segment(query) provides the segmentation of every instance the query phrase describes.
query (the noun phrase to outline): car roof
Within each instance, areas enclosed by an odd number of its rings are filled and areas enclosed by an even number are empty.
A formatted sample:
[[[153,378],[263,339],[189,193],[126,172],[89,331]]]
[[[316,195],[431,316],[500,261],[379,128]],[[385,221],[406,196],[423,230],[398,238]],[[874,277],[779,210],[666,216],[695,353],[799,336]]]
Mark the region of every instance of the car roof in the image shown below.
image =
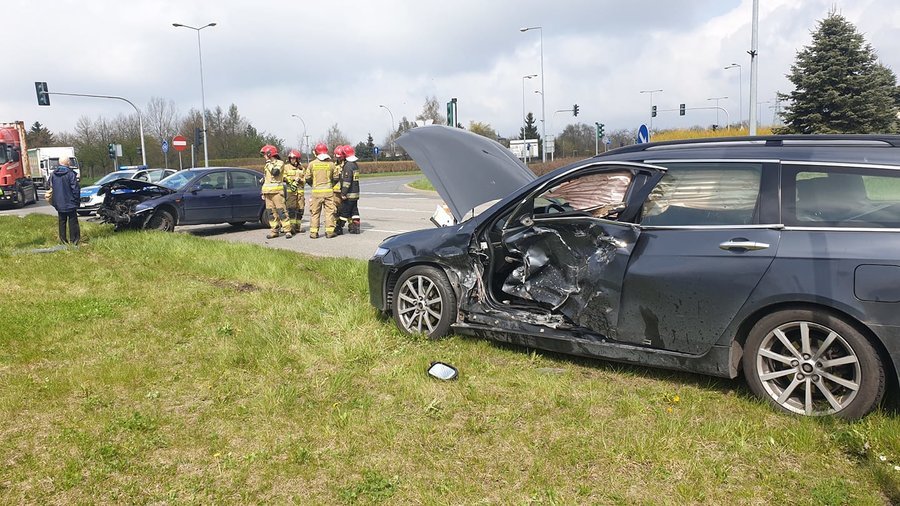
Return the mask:
[[[787,161],[827,161],[841,163],[866,163],[900,165],[900,136],[894,135],[780,135],[774,136],[732,137],[695,139],[639,144],[618,148],[594,158],[606,160],[650,161],[655,160],[723,159],[747,159],[760,160],[767,159]]]

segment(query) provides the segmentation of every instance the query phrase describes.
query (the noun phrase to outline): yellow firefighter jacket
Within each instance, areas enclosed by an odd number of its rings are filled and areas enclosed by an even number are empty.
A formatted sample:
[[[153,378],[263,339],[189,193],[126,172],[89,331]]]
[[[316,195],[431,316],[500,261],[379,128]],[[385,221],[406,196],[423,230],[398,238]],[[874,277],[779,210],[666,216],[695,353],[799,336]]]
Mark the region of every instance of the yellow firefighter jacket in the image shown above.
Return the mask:
[[[283,176],[284,178],[284,162],[277,159],[272,159],[267,161],[264,168],[264,181],[261,193],[264,194],[276,194],[284,191]]]
[[[304,178],[311,187],[313,195],[323,196],[332,194],[335,181],[340,177],[335,164],[329,160],[320,160],[316,159],[311,161],[306,168],[304,172]]]

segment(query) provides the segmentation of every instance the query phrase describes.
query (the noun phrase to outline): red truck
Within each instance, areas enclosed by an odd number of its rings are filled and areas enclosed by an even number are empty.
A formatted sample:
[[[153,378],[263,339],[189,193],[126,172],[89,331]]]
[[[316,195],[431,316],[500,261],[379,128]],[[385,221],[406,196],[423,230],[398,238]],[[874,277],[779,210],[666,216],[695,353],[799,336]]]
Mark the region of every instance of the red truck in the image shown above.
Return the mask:
[[[0,123],[0,205],[13,206],[20,208],[27,204],[37,202],[38,198],[37,189],[31,178],[31,172],[28,162],[24,122],[19,121],[8,123]]]

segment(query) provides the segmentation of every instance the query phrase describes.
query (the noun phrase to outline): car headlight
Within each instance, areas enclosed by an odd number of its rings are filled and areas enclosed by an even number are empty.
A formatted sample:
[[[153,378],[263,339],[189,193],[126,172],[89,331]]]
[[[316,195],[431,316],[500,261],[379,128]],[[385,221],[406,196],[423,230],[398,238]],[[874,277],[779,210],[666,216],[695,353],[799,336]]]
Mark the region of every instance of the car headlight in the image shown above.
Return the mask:
[[[373,258],[380,258],[385,256],[389,253],[390,249],[379,246],[375,251]]]

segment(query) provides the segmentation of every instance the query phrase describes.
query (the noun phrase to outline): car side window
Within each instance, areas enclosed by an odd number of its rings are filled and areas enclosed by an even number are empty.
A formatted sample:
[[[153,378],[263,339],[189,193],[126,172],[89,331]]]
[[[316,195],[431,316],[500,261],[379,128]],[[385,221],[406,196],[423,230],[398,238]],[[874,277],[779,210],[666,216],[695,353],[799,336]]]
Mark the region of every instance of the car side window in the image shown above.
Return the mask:
[[[610,171],[582,174],[555,185],[535,198],[533,205],[534,218],[547,217],[562,213],[572,213],[597,218],[614,219],[615,215],[625,207],[625,197],[633,178],[632,172],[627,171]]]
[[[242,172],[231,172],[230,175],[232,183],[232,188],[236,189],[257,188],[259,187],[258,180],[256,176],[250,173]]]
[[[862,228],[879,227],[900,228],[900,175],[897,171],[859,168],[802,166],[785,164],[783,171],[783,212],[785,224],[796,226],[808,226],[853,227]]]
[[[138,173],[132,178],[135,180],[149,182],[150,178],[147,172],[143,171]]]
[[[226,190],[226,174],[223,172],[214,172],[201,177],[196,183],[200,188],[202,190]]]
[[[652,191],[643,206],[641,226],[700,226],[723,225],[749,225],[756,221],[762,171],[762,164],[742,162],[704,162],[700,163],[664,163],[668,170],[666,174]]]
[[[160,180],[165,176],[164,171],[160,169],[152,170],[148,171],[148,177],[150,182],[156,182]]]

